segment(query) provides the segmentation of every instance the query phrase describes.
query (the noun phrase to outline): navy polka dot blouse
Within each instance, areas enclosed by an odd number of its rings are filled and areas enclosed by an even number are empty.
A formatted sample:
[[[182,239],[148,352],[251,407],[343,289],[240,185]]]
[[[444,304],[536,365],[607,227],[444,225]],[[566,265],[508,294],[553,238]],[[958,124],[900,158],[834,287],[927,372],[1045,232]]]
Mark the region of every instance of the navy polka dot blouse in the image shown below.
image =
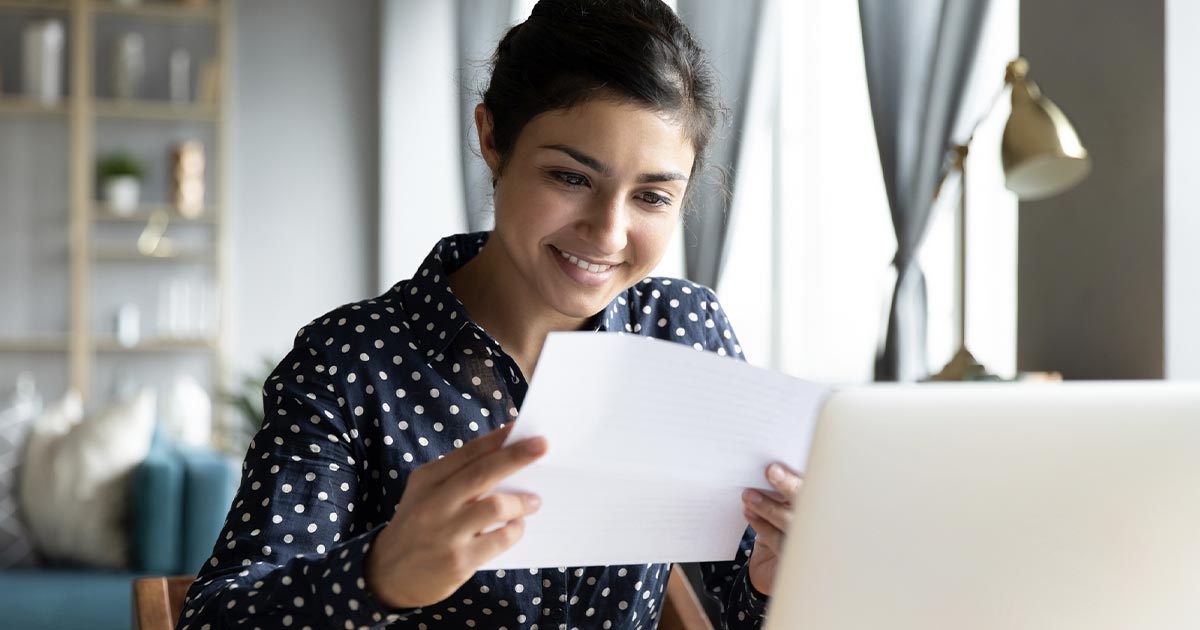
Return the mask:
[[[343,306],[299,330],[294,347],[264,384],[265,421],[248,448],[240,487],[212,554],[188,592],[178,627],[193,630],[224,628],[480,628],[485,629],[656,628],[670,565],[563,567],[479,572],[448,599],[423,609],[389,610],[367,588],[364,577],[365,555],[402,496],[409,473],[515,417],[528,387],[516,364],[483,329],[474,324],[450,290],[446,277],[480,251],[487,233],[451,236],[439,242],[411,280],[402,281],[378,298]],[[699,349],[740,357],[742,351],[712,291],[685,280],[645,279],[619,296],[590,322],[596,331],[623,331],[690,344]],[[768,599],[750,586],[746,565],[755,537],[749,528],[730,562],[701,564],[707,593],[719,602],[729,628],[758,628]]]

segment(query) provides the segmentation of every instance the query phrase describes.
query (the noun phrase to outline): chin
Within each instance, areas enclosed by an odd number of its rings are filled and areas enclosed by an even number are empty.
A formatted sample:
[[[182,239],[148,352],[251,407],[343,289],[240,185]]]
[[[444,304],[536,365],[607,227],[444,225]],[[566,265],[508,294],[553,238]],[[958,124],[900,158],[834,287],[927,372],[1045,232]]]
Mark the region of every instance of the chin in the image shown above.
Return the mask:
[[[604,310],[612,302],[611,298],[602,301],[598,299],[594,300],[571,300],[556,305],[556,310],[569,317],[578,319],[589,318]]]
[[[564,295],[561,291],[554,293],[555,299],[551,300],[551,304],[554,309],[565,316],[578,319],[591,317],[604,310],[626,287],[622,286],[618,288],[599,288],[589,291],[572,291],[573,295]]]

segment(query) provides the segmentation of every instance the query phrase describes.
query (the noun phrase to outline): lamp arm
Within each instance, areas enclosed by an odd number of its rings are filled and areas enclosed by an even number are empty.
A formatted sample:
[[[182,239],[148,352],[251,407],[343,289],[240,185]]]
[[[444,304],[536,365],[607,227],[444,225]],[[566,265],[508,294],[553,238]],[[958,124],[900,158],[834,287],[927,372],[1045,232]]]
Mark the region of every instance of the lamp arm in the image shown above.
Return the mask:
[[[1006,80],[996,92],[985,111],[977,120],[971,128],[968,137],[963,143],[951,145],[948,149],[956,152],[955,161],[940,176],[934,192],[934,200],[938,199],[943,186],[951,174],[961,170],[967,154],[967,148],[971,144],[978,129],[991,114],[1011,84],[1010,80]]]

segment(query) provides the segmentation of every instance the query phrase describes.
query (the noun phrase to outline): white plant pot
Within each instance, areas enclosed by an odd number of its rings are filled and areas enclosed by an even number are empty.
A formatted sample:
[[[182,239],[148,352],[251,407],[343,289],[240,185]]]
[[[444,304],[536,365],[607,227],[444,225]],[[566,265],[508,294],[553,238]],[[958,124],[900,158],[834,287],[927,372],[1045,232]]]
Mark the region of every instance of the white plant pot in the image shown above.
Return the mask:
[[[136,213],[140,195],[140,183],[137,178],[130,176],[108,177],[104,182],[104,201],[112,213],[119,216],[130,216]]]

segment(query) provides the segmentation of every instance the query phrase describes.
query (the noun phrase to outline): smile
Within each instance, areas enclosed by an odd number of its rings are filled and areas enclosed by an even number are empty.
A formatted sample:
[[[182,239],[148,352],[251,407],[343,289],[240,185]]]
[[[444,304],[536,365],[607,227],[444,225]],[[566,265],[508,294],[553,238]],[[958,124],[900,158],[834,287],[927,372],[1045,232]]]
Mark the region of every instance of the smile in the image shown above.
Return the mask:
[[[610,264],[605,264],[592,262],[565,251],[559,250],[555,248],[558,252],[560,256],[572,264],[583,270],[593,273],[602,273],[609,270],[616,265]]]

